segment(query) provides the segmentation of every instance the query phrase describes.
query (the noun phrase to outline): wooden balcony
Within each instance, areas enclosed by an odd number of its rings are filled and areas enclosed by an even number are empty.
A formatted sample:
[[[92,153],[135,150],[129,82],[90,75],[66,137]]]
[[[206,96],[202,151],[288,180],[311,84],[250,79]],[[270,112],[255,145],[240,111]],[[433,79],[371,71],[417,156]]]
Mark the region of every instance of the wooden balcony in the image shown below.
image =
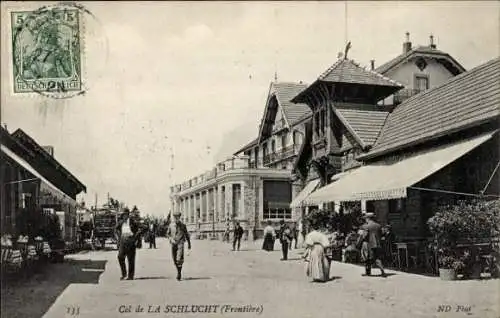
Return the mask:
[[[288,158],[298,154],[298,149],[299,149],[297,145],[293,145],[281,149],[278,151],[264,156],[263,160],[263,164],[265,165],[284,160]]]

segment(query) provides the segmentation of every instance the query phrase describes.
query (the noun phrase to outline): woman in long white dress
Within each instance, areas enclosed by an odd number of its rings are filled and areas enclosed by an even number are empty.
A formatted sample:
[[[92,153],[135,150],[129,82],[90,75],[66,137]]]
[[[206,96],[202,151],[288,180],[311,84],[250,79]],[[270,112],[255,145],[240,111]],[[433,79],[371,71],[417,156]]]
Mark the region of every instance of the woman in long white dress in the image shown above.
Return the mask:
[[[326,250],[330,245],[330,241],[327,236],[323,233],[319,231],[317,227],[314,227],[314,230],[308,234],[305,239],[306,251],[306,272],[307,276],[311,278],[315,282],[325,282],[329,280],[330,276],[330,261],[326,255]]]

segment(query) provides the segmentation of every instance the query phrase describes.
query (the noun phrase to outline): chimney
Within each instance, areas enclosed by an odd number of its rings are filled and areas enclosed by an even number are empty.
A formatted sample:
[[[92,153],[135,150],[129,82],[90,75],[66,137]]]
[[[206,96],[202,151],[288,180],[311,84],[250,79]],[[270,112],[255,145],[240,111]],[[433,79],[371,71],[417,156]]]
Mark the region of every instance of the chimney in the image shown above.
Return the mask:
[[[409,32],[406,32],[406,40],[403,44],[403,53],[407,53],[412,50],[412,45],[409,38],[410,34]]]
[[[42,146],[43,149],[53,157],[54,155],[54,147],[52,146]]]
[[[371,60],[371,70],[373,71],[375,68],[375,60]]]
[[[430,38],[430,48],[432,49],[436,49],[436,45],[434,43],[434,36],[431,34],[429,38]]]

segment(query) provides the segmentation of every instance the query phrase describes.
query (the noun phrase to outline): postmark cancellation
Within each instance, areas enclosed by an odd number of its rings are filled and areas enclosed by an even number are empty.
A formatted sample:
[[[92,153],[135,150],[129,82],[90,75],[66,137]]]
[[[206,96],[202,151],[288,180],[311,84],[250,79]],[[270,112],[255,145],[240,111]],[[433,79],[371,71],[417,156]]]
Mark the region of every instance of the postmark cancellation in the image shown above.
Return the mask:
[[[11,11],[12,58],[13,86],[14,93],[74,93],[82,91],[81,12],[76,8],[55,6],[57,7],[43,7],[34,11]]]

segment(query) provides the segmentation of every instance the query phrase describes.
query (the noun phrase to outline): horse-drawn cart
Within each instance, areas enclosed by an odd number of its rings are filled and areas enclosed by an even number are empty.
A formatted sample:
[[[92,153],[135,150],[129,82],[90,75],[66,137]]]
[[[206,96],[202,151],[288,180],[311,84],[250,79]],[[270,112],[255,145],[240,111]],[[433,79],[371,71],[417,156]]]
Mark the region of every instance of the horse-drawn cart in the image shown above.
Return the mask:
[[[108,209],[101,209],[94,212],[93,223],[92,244],[94,248],[104,248],[107,241],[110,241],[114,244],[116,244],[115,232],[115,228],[117,223],[118,217],[118,212],[114,210]]]

